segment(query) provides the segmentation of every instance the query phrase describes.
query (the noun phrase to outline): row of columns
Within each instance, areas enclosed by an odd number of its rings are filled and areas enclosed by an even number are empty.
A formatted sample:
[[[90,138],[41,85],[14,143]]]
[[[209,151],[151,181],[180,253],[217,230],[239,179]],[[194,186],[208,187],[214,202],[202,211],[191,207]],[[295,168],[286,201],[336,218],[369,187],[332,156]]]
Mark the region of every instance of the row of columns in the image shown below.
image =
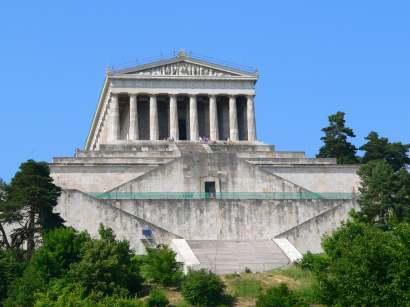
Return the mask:
[[[150,140],[159,140],[159,135],[158,111],[157,102],[157,95],[149,95]],[[190,140],[195,141],[199,139],[198,119],[197,102],[196,95],[189,95],[189,106]],[[231,141],[238,141],[239,137],[237,113],[236,96],[230,94],[229,99],[229,133]],[[219,136],[216,95],[209,95],[209,108],[210,140],[215,141],[219,140]],[[111,100],[111,140],[118,140],[120,131],[119,122],[119,113],[118,94],[112,93]],[[170,137],[176,140],[180,139],[179,138],[177,99],[177,95],[170,95],[169,122],[170,120]],[[132,140],[138,140],[137,94],[130,94],[130,113],[129,138]],[[254,107],[254,95],[247,95],[247,123],[248,141],[256,141],[256,133]]]

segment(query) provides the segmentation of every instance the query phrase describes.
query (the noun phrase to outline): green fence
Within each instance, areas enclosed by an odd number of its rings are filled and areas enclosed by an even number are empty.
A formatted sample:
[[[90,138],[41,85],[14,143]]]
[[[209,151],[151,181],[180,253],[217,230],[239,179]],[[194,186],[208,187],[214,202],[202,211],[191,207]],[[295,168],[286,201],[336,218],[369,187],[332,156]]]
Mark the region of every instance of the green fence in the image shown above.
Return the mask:
[[[88,193],[93,197],[101,199],[115,199],[119,200],[136,199],[179,199],[183,200],[196,199],[288,199],[292,200],[313,199],[335,199],[346,200],[355,198],[357,195],[350,193],[334,193],[330,192],[326,193],[300,192],[274,192],[268,193],[234,192],[201,193],[197,192],[109,192],[107,193]]]

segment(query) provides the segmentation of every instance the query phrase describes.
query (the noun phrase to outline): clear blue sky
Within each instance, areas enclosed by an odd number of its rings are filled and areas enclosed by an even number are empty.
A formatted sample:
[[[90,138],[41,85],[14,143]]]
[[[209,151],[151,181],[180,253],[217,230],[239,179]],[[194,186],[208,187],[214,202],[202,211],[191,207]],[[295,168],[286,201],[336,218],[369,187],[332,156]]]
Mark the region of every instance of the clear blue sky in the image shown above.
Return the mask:
[[[327,124],[327,115],[340,110],[347,113],[347,123],[358,134],[354,142],[358,146],[371,129],[394,140],[410,142],[410,1],[305,1],[68,1],[15,1],[0,2],[0,129],[1,133],[0,162],[0,176],[8,181],[13,175],[21,162],[30,158],[49,161],[54,156],[71,156],[77,147],[83,147],[104,78],[105,68],[110,65],[119,66],[131,61],[170,53],[181,48],[211,57],[258,68],[261,76],[257,84],[256,106],[257,132],[260,140],[276,145],[277,150],[305,150],[309,156],[315,155],[321,145],[321,128]]]

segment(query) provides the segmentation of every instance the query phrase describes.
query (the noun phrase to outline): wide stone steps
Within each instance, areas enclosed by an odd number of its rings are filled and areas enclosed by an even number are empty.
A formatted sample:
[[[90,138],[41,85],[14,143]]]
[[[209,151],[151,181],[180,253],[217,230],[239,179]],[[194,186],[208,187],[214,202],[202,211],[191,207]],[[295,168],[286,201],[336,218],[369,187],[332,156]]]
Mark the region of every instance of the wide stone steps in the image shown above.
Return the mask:
[[[272,240],[248,240],[244,241],[228,240],[187,240],[187,242],[200,263],[200,267],[208,269],[218,274],[227,274],[246,271],[244,270],[249,269],[253,272],[258,272],[267,271],[287,265],[289,260],[279,247]]]

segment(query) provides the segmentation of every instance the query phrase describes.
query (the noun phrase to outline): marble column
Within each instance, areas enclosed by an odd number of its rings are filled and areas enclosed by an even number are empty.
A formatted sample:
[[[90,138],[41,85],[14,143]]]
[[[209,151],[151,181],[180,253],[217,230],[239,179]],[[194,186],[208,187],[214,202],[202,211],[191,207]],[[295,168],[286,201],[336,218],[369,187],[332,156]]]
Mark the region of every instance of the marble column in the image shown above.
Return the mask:
[[[210,125],[210,140],[215,141],[219,140],[218,120],[217,113],[216,96],[214,95],[210,95],[209,98],[209,109],[210,119],[209,117]]]
[[[247,98],[247,125],[248,137],[248,141],[255,141],[256,139],[256,127],[255,120],[254,101],[254,96],[252,95],[248,95]]]
[[[137,140],[138,138],[138,120],[137,101],[137,97],[135,94],[131,94],[130,97],[130,111],[129,116],[130,114],[129,124],[130,122],[129,129],[129,139],[132,140]]]
[[[150,140],[158,140],[159,138],[159,131],[158,114],[157,103],[157,99],[156,95],[150,95],[150,121]]]
[[[238,141],[238,126],[237,115],[236,98],[234,95],[230,95],[232,96],[229,96],[229,121],[230,133],[230,137],[231,141]]]
[[[120,129],[119,124],[119,112],[118,95],[113,93],[111,95],[110,108],[111,106],[111,141],[115,141],[119,139],[119,133]]]
[[[189,117],[190,125],[190,140],[193,141],[197,141],[199,137],[198,132],[198,119],[197,104],[197,100],[195,95],[192,95],[189,97],[190,105],[189,109],[190,113],[190,119]]]
[[[174,139],[174,140],[178,140],[179,138],[178,116],[177,105],[177,99],[176,95],[170,95],[170,110],[169,114],[170,118],[169,120],[170,124],[170,137]]]

